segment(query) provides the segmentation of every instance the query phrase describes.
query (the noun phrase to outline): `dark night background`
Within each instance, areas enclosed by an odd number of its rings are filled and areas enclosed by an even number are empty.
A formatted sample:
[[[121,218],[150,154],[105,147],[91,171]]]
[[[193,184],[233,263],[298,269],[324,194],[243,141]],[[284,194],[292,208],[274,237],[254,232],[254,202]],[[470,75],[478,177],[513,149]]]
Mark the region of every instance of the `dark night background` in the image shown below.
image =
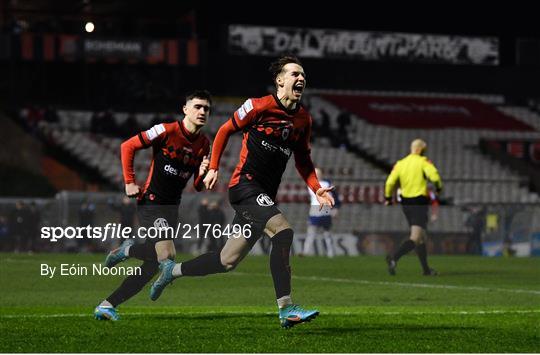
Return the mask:
[[[195,67],[134,64],[74,63],[25,62],[15,59],[1,61],[1,81],[0,92],[4,104],[17,105],[30,101],[91,108],[114,106],[121,108],[136,105],[142,110],[155,108],[166,109],[173,105],[184,92],[194,87],[206,87],[216,94],[245,96],[264,94],[270,83],[266,69],[271,58],[228,55],[226,48],[226,29],[228,24],[243,24],[359,30],[480,36],[495,36],[500,40],[500,65],[495,67],[410,64],[395,64],[346,60],[305,59],[304,64],[309,75],[309,87],[324,88],[501,93],[517,102],[540,95],[540,66],[517,62],[516,48],[520,39],[540,39],[537,12],[524,8],[508,9],[491,5],[476,9],[461,5],[440,5],[413,8],[410,4],[368,6],[334,3],[315,6],[296,2],[284,3],[213,3],[202,1],[139,2],[99,1],[12,1],[2,1],[1,27],[4,35],[15,32],[19,21],[24,21],[23,31],[35,33],[61,33],[85,36],[84,23],[90,19],[97,27],[91,35],[121,38],[164,38],[197,39],[200,45],[200,64]],[[142,102],[129,94],[129,85],[143,85],[150,82],[155,92],[155,97]]]

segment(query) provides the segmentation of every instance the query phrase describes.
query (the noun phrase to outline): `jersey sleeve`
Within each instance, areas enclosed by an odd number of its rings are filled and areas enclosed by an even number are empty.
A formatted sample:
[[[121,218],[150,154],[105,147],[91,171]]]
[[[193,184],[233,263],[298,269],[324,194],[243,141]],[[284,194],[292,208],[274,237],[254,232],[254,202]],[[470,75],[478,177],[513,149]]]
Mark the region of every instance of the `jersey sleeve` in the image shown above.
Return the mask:
[[[158,124],[146,131],[141,131],[136,135],[125,141],[121,145],[121,156],[123,175],[125,184],[134,183],[136,182],[133,162],[134,162],[135,152],[141,149],[145,149],[151,146],[155,142],[161,141],[166,134],[166,127],[162,124]]]
[[[237,131],[232,122],[233,118],[222,125],[218,131],[214,139],[212,150],[211,159],[209,169],[215,170],[219,170],[219,163],[224,150],[226,146],[230,136]]]
[[[167,127],[163,124],[158,124],[145,131],[139,132],[138,136],[141,142],[146,148],[156,143],[163,141],[167,133]]]
[[[427,159],[426,159],[423,166],[423,170],[426,176],[434,185],[438,192],[442,190],[442,182],[441,178],[437,169],[433,163]]]
[[[389,200],[392,196],[395,187],[399,177],[399,162],[397,162],[394,166],[386,181],[385,186],[385,198]]]
[[[314,165],[311,156],[310,136],[311,134],[311,118],[309,118],[309,122],[303,134],[301,134],[298,141],[295,145],[294,149],[295,165],[297,170],[310,189],[315,193],[321,188],[320,183],[316,174]]]
[[[239,109],[235,111],[232,117],[220,127],[215,137],[212,150],[210,166],[209,169],[218,170],[221,157],[231,135],[236,132],[242,130],[255,122],[258,117],[259,108],[255,107],[258,103],[253,99],[247,99]]]
[[[293,149],[295,153],[300,152],[306,153],[309,155],[311,152],[311,145],[310,141],[311,137],[312,122],[311,118],[309,118],[309,122],[306,126],[305,130],[304,131],[299,137],[295,144],[294,143]]]
[[[250,98],[243,103],[240,108],[235,111],[231,120],[236,130],[241,130],[249,126],[255,122],[258,118],[259,106],[260,104],[254,99]]]

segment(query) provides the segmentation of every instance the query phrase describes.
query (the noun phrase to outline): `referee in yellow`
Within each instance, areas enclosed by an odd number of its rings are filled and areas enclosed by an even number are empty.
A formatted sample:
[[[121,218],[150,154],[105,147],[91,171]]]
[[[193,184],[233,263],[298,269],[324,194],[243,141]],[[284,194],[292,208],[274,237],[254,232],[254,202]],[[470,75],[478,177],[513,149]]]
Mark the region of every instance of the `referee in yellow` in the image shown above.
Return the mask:
[[[411,228],[409,239],[402,243],[400,247],[396,253],[387,255],[386,259],[389,273],[394,276],[398,259],[415,248],[425,275],[437,275],[436,271],[428,266],[427,257],[426,242],[427,236],[426,231],[430,201],[428,194],[427,183],[429,179],[435,187],[438,194],[442,188],[442,181],[436,168],[433,163],[424,156],[427,148],[426,142],[420,139],[415,139],[411,144],[411,153],[407,156],[396,163],[386,181],[385,188],[385,205],[391,205],[393,192],[398,183],[401,190],[401,202],[403,211]]]

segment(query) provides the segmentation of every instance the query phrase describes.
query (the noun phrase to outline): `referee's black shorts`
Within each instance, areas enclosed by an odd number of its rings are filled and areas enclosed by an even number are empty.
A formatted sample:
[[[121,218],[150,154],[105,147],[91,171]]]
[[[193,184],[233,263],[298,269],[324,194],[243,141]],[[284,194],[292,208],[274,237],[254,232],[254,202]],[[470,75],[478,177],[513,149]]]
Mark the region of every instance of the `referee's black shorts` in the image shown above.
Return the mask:
[[[269,195],[264,188],[254,181],[250,181],[241,178],[239,183],[229,189],[229,201],[236,213],[233,221],[233,225],[237,225],[244,226],[249,223],[251,230],[251,237],[254,242],[261,236],[267,223],[272,217],[281,213],[275,204],[275,196]]]
[[[419,196],[412,198],[401,198],[401,202],[403,211],[410,226],[416,225],[421,227],[425,230],[427,228],[429,207],[430,201],[427,196]]]

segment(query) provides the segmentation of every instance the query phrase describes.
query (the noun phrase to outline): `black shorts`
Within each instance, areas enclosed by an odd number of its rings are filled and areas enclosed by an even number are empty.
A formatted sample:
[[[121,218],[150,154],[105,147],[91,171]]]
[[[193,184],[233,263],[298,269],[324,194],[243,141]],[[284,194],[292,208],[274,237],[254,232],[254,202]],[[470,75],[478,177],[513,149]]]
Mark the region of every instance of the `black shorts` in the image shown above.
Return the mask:
[[[162,204],[150,198],[149,194],[145,194],[142,199],[138,201],[137,207],[137,211],[139,222],[139,227],[146,227],[145,236],[150,234],[149,228],[155,227],[156,228],[171,227],[168,232],[162,233],[154,238],[149,237],[145,238],[146,242],[156,243],[162,240],[170,239],[174,239],[174,230],[176,229],[178,217],[178,204]]]
[[[231,205],[236,212],[233,221],[233,225],[238,225],[243,226],[247,224],[251,225],[251,234],[254,242],[261,236],[268,221],[274,216],[281,213],[274,202],[275,196],[269,196],[263,188],[257,183],[253,181],[241,181],[240,183],[229,189],[229,200]]]
[[[419,196],[412,198],[402,198],[401,202],[403,211],[410,226],[416,225],[426,229],[428,221],[429,204],[430,200],[425,196]]]

